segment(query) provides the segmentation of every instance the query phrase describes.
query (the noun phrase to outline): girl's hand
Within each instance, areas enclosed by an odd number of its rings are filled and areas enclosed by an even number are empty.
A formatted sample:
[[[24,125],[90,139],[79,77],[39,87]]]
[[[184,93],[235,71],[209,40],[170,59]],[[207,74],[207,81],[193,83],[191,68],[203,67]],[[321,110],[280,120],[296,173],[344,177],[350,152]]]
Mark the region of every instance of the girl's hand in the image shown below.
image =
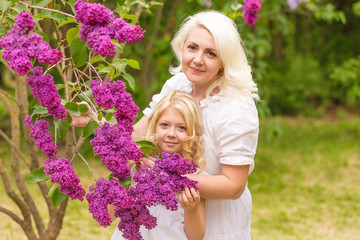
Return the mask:
[[[197,207],[201,200],[199,191],[197,191],[193,188],[189,189],[188,187],[185,187],[184,191],[179,194],[179,201],[183,208],[186,209],[191,209]]]
[[[152,156],[148,156],[146,159],[145,157],[140,160],[151,169],[154,167],[155,162],[157,158]]]

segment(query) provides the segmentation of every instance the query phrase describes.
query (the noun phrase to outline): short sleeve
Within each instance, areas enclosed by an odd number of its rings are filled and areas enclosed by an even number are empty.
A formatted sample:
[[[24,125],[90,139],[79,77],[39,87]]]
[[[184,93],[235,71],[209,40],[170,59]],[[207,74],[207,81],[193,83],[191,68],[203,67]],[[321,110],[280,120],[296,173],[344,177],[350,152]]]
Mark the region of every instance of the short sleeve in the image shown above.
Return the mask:
[[[250,165],[249,174],[251,173],[254,168],[254,157],[256,152],[259,129],[259,124],[257,110],[254,102],[251,97],[241,97],[235,100],[231,100],[223,105],[222,106],[217,113],[217,117],[214,121],[214,133],[218,148],[218,154],[220,164],[237,165]]]
[[[145,114],[148,118],[149,117],[151,113],[153,108],[158,104],[160,100],[170,92],[174,90],[178,90],[183,91],[190,93],[191,89],[191,87],[189,91],[189,84],[191,84],[183,73],[180,73],[175,75],[165,82],[164,86],[159,94],[155,94],[152,98],[152,100],[147,108],[143,110],[144,116]]]

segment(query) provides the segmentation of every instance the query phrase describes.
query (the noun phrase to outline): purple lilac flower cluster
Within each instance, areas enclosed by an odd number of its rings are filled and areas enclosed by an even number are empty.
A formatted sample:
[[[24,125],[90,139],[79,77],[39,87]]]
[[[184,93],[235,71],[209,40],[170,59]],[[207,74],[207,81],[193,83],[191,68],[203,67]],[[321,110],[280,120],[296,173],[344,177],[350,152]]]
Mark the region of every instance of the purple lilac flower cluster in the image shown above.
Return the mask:
[[[143,38],[145,31],[138,26],[133,26],[128,24],[121,18],[116,19],[112,11],[99,3],[88,3],[78,0],[74,5],[76,16],[76,21],[83,23],[80,28],[80,39],[87,41],[89,48],[104,57],[107,56],[112,56],[116,53],[115,44],[111,42],[111,39],[115,39],[120,43],[126,42],[131,43],[139,41]]]
[[[54,157],[57,153],[57,148],[52,139],[51,134],[48,130],[49,124],[46,120],[40,120],[36,121],[33,125],[31,122],[31,116],[26,116],[24,120],[25,127],[26,126],[30,128],[30,137],[34,139],[35,141],[35,145],[43,151],[45,155],[49,158]]]
[[[261,7],[262,1],[263,0],[244,0],[244,6],[240,9],[244,11],[244,19],[246,24],[250,26],[254,25],[258,17],[258,15],[257,14]]]
[[[58,158],[56,156],[57,152],[57,148],[52,139],[49,130],[48,132],[49,123],[43,120],[37,120],[33,125],[31,122],[31,116],[26,116],[24,120],[24,125],[30,128],[30,135],[35,141],[35,145],[41,149],[47,156],[47,158],[44,163],[45,169],[46,174],[50,175],[50,182],[59,184],[59,190],[63,193],[67,195],[72,199],[76,199],[83,200],[86,192],[79,184],[80,180],[77,176],[71,164],[70,160],[62,157]]]
[[[127,130],[123,125],[119,124],[112,125],[106,122],[102,127],[98,128],[95,132],[95,137],[89,142],[93,146],[94,154],[101,157],[102,163],[112,172],[114,177],[119,178],[126,178],[130,176],[130,170],[127,166],[127,159],[131,159],[137,161],[139,161],[143,154],[139,150],[134,142],[132,141],[130,133]]]
[[[32,67],[31,59],[37,59],[40,64],[55,64],[62,59],[62,53],[57,49],[51,49],[51,46],[46,42],[42,40],[42,36],[36,33],[29,33],[34,29],[35,23],[31,15],[27,12],[23,11],[15,18],[14,27],[9,30],[8,34],[0,39],[0,47],[5,49],[3,52],[2,58],[9,61],[9,67],[14,70],[20,75],[24,75],[30,72]]]
[[[70,160],[62,157],[59,158],[55,157],[45,159],[44,166],[45,167],[44,172],[50,176],[50,182],[59,184],[59,190],[68,196],[73,200],[78,199],[82,201],[86,193],[86,192],[79,183],[80,183],[80,180],[76,174],[74,170]]]
[[[132,123],[135,119],[139,110],[138,106],[133,102],[131,94],[125,91],[126,86],[124,82],[120,81],[115,81],[112,84],[108,78],[102,83],[100,79],[92,80],[89,86],[91,89],[96,103],[105,109],[112,109],[115,105],[116,109],[115,116],[118,124],[123,125],[127,131],[131,134],[133,130]]]
[[[35,98],[37,98],[40,104],[44,107],[48,109],[49,114],[53,116],[55,119],[62,120],[66,120],[66,116],[68,112],[66,108],[61,104],[61,98],[58,92],[57,88],[54,83],[52,75],[48,74],[43,75],[43,68],[38,66],[33,69],[33,75],[31,75],[27,78],[27,82],[32,88],[32,92]]]
[[[123,237],[127,239],[134,240],[139,240],[143,239],[141,235],[139,230],[141,225],[145,226],[147,229],[151,229],[157,226],[155,217],[151,215],[148,209],[145,205],[138,201],[136,201],[132,208],[124,209],[126,208],[117,208],[115,211],[115,216],[120,218],[120,221],[118,225],[119,230],[123,233]]]
[[[86,198],[89,203],[89,212],[93,214],[93,218],[99,222],[101,226],[108,227],[112,222],[112,221],[107,209],[107,206],[110,204],[114,205],[118,211],[125,209],[130,209],[134,206],[135,202],[135,198],[127,194],[127,190],[115,179],[110,180],[106,180],[103,178],[101,178],[96,181],[96,184],[90,187],[90,192],[86,196]]]
[[[164,205],[167,209],[176,210],[178,206],[178,201],[174,193],[183,191],[185,186],[191,188],[198,189],[196,185],[197,182],[181,175],[195,173],[198,165],[185,159],[178,154],[177,153],[163,152],[160,158],[155,161],[154,169],[149,169],[143,166],[138,173],[134,174],[134,181],[137,182],[135,189],[139,201],[145,205],[150,206],[160,204]]]

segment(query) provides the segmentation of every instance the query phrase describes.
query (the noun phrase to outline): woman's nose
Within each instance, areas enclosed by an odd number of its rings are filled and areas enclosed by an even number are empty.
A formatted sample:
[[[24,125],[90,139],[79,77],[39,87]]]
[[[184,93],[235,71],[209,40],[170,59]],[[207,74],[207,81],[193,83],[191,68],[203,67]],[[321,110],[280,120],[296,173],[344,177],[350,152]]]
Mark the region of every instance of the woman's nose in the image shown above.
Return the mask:
[[[194,57],[194,63],[199,64],[203,64],[203,54],[200,52],[198,52]]]

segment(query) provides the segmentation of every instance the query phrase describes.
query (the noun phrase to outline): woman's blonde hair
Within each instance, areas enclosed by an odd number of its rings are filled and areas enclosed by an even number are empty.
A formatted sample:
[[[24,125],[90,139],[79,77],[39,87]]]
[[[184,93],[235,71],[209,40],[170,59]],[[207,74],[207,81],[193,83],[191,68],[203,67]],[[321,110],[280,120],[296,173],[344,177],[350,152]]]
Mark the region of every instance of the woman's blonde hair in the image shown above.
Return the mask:
[[[254,99],[259,100],[258,91],[256,84],[252,78],[251,69],[248,63],[241,38],[236,26],[233,20],[221,13],[213,10],[209,10],[200,12],[192,16],[187,17],[176,34],[171,42],[171,45],[174,53],[179,62],[178,67],[170,67],[170,71],[173,75],[182,71],[182,53],[187,36],[192,29],[200,27],[209,31],[213,36],[217,51],[225,69],[220,69],[218,80],[208,87],[206,94],[208,96],[212,93],[214,89],[219,88],[222,93],[226,96],[232,96],[238,93],[245,95],[251,95]],[[233,91],[236,89],[240,91]]]
[[[193,162],[197,163],[200,169],[203,170],[205,167],[205,160],[201,158],[203,151],[203,134],[202,119],[200,109],[197,103],[194,98],[190,95],[186,93],[176,90],[174,90],[161,99],[159,103],[156,105],[148,119],[148,128],[145,137],[145,139],[150,141],[154,143],[160,153],[162,152],[157,143],[156,134],[156,127],[158,120],[163,112],[168,108],[171,107],[178,110],[183,116],[185,120],[188,137],[183,145],[183,149],[181,155],[186,159]]]

